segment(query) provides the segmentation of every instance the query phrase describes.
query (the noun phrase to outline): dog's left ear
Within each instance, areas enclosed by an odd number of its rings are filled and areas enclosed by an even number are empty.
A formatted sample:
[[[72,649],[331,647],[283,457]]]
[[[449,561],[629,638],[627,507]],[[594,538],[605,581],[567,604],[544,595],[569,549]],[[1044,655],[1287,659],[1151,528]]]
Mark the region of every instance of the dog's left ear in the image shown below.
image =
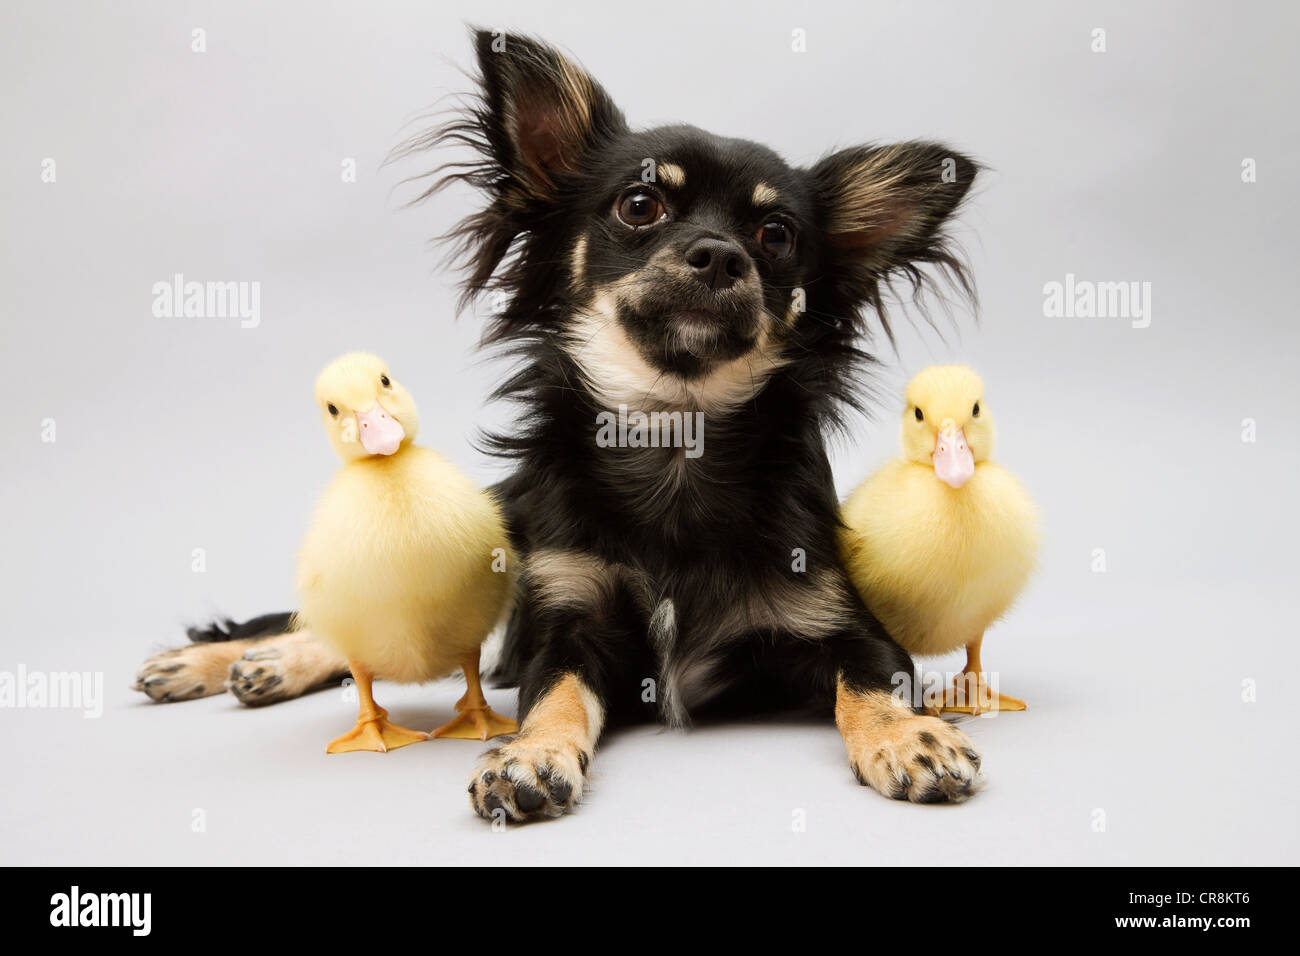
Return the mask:
[[[868,305],[880,308],[880,287],[896,275],[904,276],[918,289],[926,280],[920,266],[931,263],[949,271],[963,288],[970,289],[965,270],[948,240],[945,227],[970,190],[979,166],[972,160],[937,143],[909,142],[894,145],[853,147],[829,155],[810,169],[820,210],[824,241],[841,291],[854,307]]]

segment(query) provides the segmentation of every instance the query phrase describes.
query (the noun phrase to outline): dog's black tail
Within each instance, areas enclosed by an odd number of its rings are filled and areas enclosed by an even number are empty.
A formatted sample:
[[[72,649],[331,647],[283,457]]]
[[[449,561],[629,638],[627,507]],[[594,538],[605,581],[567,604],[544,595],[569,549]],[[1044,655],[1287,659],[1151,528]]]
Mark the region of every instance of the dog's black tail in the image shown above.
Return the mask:
[[[237,622],[229,618],[215,620],[206,627],[187,627],[187,636],[192,643],[209,643],[224,642],[240,639],[258,639],[286,633],[292,629],[293,612],[275,612],[256,617],[243,622]]]

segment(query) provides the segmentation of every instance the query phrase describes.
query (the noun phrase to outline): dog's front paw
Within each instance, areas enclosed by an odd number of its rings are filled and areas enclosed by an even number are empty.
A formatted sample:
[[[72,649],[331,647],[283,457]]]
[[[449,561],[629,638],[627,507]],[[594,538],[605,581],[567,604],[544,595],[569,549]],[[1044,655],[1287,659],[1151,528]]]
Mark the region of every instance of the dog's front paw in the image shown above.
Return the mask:
[[[911,715],[897,718],[875,744],[850,754],[851,768],[859,781],[892,798],[920,803],[962,802],[974,794],[980,786],[980,757],[965,734],[953,725],[935,717]]]
[[[491,821],[504,819],[510,822],[520,822],[560,816],[575,807],[585,787],[589,755],[578,747],[570,744],[546,744],[530,739],[529,734],[524,733],[483,754],[472,775],[469,788],[470,801],[476,813]]]
[[[974,794],[980,786],[980,757],[965,734],[955,726],[937,717],[918,715],[902,701],[883,691],[855,691],[841,681],[837,690],[836,720],[844,739],[852,771],[859,782],[891,798],[921,803],[962,802]]]

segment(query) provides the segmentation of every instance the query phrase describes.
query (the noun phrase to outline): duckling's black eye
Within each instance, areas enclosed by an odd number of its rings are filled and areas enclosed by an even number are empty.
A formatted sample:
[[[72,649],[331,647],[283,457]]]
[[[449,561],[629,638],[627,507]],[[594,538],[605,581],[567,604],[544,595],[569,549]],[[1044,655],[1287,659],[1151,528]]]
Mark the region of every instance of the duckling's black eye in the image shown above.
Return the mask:
[[[979,417],[980,413],[980,405],[978,401],[973,405],[972,416],[975,417]]]
[[[391,382],[386,374],[380,376],[381,385],[385,388],[391,388]]]
[[[337,407],[333,403],[327,404],[327,409],[330,415],[335,417],[338,415],[338,411]]]
[[[919,406],[915,408],[915,419],[919,422],[924,421],[924,416],[922,411]]]

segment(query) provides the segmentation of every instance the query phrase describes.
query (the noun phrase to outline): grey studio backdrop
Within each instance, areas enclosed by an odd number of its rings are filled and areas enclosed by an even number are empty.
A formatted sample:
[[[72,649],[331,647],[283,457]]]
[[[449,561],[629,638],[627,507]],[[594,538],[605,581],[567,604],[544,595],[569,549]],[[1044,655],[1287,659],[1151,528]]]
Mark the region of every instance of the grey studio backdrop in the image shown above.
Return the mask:
[[[1,708],[0,863],[755,863],[1297,863],[1297,770],[1288,701],[1296,672],[1296,225],[1295,6],[1286,4],[1132,3],[663,3],[6,3],[0,13],[0,183],[3,410],[0,671],[102,673],[102,710]],[[833,447],[842,494],[895,451],[902,384],[927,363],[959,359],[981,370],[1000,431],[995,457],[1022,477],[1046,515],[1041,569],[1012,615],[988,634],[984,660],[1031,710],[964,724],[984,754],[988,788],[961,808],[898,805],[855,785],[831,724],[774,719],[673,734],[646,727],[612,737],[597,756],[590,799],[573,818],[493,837],[463,793],[478,744],[444,740],[390,754],[324,757],[324,743],[351,724],[355,706],[334,690],[257,712],[226,696],[162,707],[127,689],[141,659],[213,611],[240,616],[291,606],[294,554],[314,499],[336,465],[310,401],[313,376],[330,357],[359,347],[384,355],[422,407],[422,438],[486,483],[503,472],[470,444],[479,429],[509,423],[512,409],[484,402],[506,367],[475,352],[478,318],[454,315],[454,279],[427,243],[477,203],[459,188],[416,210],[402,209],[417,162],[382,168],[384,156],[444,95],[467,89],[467,21],[545,36],[582,60],[638,125],[677,120],[768,143],[796,164],[855,141],[934,137],[989,165],[958,230],[979,283],[980,322],[958,307],[952,325],[899,322],[898,354],[880,340],[879,413]],[[154,289],[176,277],[259,284],[258,319],[168,317]],[[1054,316],[1044,287],[1069,281],[1138,283],[1127,316]],[[441,723],[460,686],[389,688],[383,700],[401,722]],[[491,702],[508,711],[513,692],[493,691]]]

